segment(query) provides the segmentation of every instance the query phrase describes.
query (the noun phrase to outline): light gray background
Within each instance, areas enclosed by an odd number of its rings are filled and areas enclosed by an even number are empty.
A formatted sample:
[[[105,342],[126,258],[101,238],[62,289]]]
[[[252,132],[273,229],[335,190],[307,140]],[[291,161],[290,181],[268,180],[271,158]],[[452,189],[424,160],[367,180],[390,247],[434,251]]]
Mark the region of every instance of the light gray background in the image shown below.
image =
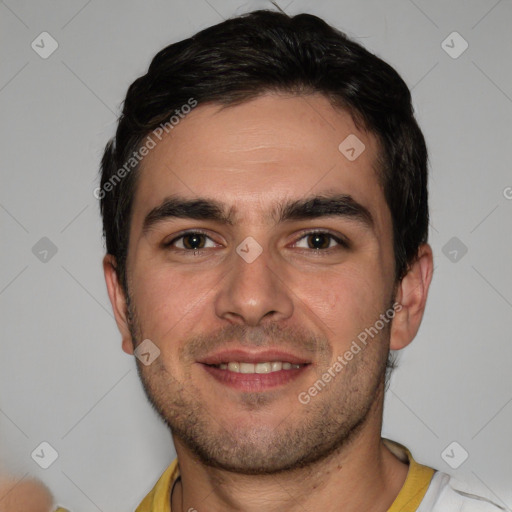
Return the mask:
[[[93,197],[99,162],[105,142],[113,133],[120,104],[130,83],[146,70],[152,56],[164,46],[240,12],[270,5],[266,2],[239,2],[235,0],[111,1],[0,1],[1,66],[0,93],[2,187],[0,191],[2,242],[0,274],[0,302],[2,318],[0,365],[0,463],[20,478],[35,475],[49,485],[61,503],[76,512],[133,510],[174,456],[169,433],[146,402],[132,358],[122,352],[101,269],[103,246],[97,200]],[[384,435],[407,445],[419,461],[448,472],[453,472],[440,454],[455,440],[470,454],[457,471],[484,485],[500,504],[512,507],[512,376],[512,227],[511,125],[512,121],[512,4],[510,0],[450,1],[393,0],[381,1],[335,0],[311,3],[301,0],[281,0],[280,6],[290,14],[307,11],[325,18],[393,65],[412,89],[417,115],[429,145],[431,161],[431,241],[435,255],[435,272],[424,323],[415,342],[403,353],[386,399]],[[52,444],[59,456],[48,469],[39,468],[30,455],[42,441]],[[42,59],[30,46],[43,30],[49,32],[60,46],[48,59]],[[467,50],[455,60],[440,45],[455,30],[470,44]],[[42,237],[48,237],[59,251],[44,263],[31,250]],[[441,249],[455,236],[469,249],[454,262]],[[461,457],[457,447],[452,458]]]

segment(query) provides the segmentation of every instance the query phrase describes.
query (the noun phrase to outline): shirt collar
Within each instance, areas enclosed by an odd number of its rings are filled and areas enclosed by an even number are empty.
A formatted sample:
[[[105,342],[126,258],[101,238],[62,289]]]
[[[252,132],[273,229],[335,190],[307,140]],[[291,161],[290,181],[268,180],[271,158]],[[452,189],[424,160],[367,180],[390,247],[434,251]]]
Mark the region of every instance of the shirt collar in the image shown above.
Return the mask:
[[[433,475],[435,471],[431,468],[420,464],[415,461],[407,448],[393,441],[383,438],[383,442],[389,450],[403,462],[408,464],[409,468],[407,476],[403,486],[398,495],[387,512],[406,512],[415,511],[420,504],[430,484]],[[171,512],[170,500],[171,490],[180,473],[177,459],[175,459],[164,472],[151,491],[144,499],[136,510],[136,512]]]

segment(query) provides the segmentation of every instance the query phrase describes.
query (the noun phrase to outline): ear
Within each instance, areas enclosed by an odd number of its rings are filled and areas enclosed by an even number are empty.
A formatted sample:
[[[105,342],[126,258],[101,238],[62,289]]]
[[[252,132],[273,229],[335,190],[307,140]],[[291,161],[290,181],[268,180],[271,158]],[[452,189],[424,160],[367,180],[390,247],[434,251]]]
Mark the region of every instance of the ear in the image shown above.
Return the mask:
[[[399,350],[405,347],[413,340],[417,333],[422,320],[426,304],[428,292],[433,272],[433,256],[431,247],[427,244],[423,244],[419,247],[416,259],[410,265],[407,273],[398,285],[395,300],[399,304],[396,308],[395,316],[391,325],[390,350]]]
[[[117,271],[116,261],[114,256],[107,253],[103,259],[103,269],[109,297],[111,302],[117,325],[122,337],[122,349],[128,354],[132,355],[134,350],[127,315],[127,309],[125,293],[119,281]]]

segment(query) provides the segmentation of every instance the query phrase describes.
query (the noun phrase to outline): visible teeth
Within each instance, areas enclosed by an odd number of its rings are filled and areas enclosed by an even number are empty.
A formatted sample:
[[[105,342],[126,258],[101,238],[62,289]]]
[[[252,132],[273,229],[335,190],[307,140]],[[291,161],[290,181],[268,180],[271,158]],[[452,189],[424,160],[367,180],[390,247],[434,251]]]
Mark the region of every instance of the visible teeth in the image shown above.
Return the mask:
[[[261,374],[264,373],[270,373],[271,369],[271,363],[267,362],[268,363],[257,363],[255,366],[255,373]]]
[[[280,362],[272,362],[271,365],[271,372],[278,371],[282,370],[282,363]]]
[[[272,361],[274,362],[265,362],[253,364],[254,363],[237,362],[222,363],[216,366],[222,370],[228,370],[234,372],[248,374],[254,374],[252,373],[261,374],[270,373],[283,370],[298,369],[305,365],[297,364],[292,364],[288,362]]]
[[[230,362],[228,365],[228,369],[231,371],[236,372],[240,372],[239,363],[235,362]]]
[[[240,362],[240,373],[246,374],[255,372],[255,365],[251,363],[248,363]]]

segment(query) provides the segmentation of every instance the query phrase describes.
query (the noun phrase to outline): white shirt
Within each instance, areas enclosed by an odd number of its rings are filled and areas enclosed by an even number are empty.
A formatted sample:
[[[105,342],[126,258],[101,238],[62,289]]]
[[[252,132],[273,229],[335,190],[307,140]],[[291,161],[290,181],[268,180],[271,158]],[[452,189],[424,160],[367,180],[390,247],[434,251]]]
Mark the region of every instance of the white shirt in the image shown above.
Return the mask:
[[[507,509],[498,504],[489,497],[485,497],[486,491],[483,489],[476,489],[474,485],[470,485],[466,482],[457,479],[445,473],[436,471],[432,479],[427,491],[416,512],[493,512],[506,511]]]

